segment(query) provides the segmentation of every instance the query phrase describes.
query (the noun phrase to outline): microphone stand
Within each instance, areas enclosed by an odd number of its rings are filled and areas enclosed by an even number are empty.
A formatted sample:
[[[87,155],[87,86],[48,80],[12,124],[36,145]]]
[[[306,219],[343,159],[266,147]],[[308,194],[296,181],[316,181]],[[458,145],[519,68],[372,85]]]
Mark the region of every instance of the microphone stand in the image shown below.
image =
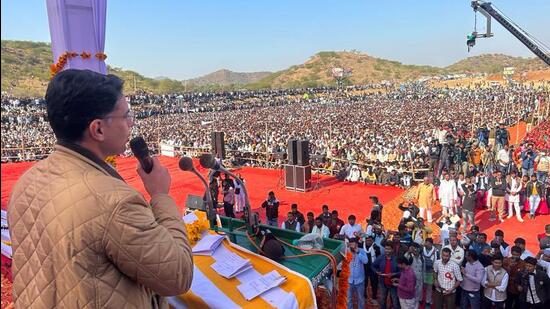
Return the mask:
[[[209,185],[206,181],[194,167],[191,171],[193,173],[200,179],[203,184],[205,188],[205,193],[203,199],[204,204],[205,202],[205,208],[207,216],[207,218],[209,222],[211,227],[215,227],[217,229],[215,208],[214,210],[213,203],[211,193],[209,186]],[[211,182],[211,175],[212,173],[210,171],[209,176]]]

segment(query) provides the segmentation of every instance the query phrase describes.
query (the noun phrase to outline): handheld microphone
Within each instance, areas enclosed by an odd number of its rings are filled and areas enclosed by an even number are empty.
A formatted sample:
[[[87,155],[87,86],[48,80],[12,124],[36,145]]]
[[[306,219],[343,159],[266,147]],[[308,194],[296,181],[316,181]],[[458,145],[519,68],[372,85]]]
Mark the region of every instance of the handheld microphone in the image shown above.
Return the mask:
[[[153,167],[153,163],[152,159],[149,154],[149,150],[147,145],[143,137],[139,136],[130,140],[130,147],[134,155],[138,160],[142,168],[146,173],[150,173]]]
[[[217,215],[214,211],[214,209],[210,189],[208,184],[203,176],[196,170],[194,166],[193,161],[190,157],[182,157],[179,161],[179,168],[184,171],[192,172],[200,179],[205,189],[205,199],[207,218],[210,222],[212,227],[216,223]]]
[[[234,178],[237,183],[241,186],[245,198],[244,215],[245,222],[248,228],[250,233],[253,233],[254,228],[259,225],[259,219],[256,214],[252,215],[249,210],[251,209],[248,195],[245,184],[242,181],[238,176],[224,168],[216,159],[213,155],[209,154],[202,154],[200,157],[200,163],[203,168],[207,168],[213,171],[219,171],[228,175]],[[209,174],[212,175],[212,173]]]

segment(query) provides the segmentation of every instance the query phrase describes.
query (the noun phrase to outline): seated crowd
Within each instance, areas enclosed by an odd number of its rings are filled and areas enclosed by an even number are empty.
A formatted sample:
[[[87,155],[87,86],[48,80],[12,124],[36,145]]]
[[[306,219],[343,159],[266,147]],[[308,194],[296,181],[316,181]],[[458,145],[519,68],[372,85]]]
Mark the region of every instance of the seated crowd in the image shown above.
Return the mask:
[[[526,119],[536,106],[541,106],[548,90],[524,86],[462,89],[430,88],[425,83],[413,82],[396,87],[355,86],[342,89],[322,87],[318,88],[154,95],[139,93],[128,96],[135,118],[135,134],[142,134],[151,146],[162,141],[181,147],[208,149],[211,143],[210,136],[211,131],[225,131],[227,151],[241,164],[276,166],[285,160],[276,154],[286,154],[287,141],[291,138],[311,140],[310,153],[317,158],[312,164],[329,172],[336,173],[355,164],[363,171],[370,167],[374,170],[427,169],[440,154],[429,152],[431,140],[435,138],[443,145],[447,133],[451,133],[456,140],[464,141],[464,151],[468,150],[467,140],[473,136],[472,130],[478,128],[483,139],[494,133],[497,122],[502,121],[507,125],[515,123],[520,119]],[[2,160],[20,161],[33,160],[50,150],[55,141],[47,123],[43,99],[18,99],[3,95],[1,104],[2,112]],[[460,147],[458,143],[441,154],[445,163],[446,157]]]

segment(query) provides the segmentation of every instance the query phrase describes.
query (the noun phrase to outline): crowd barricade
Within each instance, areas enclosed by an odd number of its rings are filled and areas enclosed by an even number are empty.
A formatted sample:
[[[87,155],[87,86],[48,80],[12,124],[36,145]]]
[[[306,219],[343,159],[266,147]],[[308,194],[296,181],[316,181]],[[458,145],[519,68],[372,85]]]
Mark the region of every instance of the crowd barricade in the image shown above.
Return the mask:
[[[33,161],[40,160],[46,157],[53,151],[53,147],[50,146],[46,147],[17,147],[1,148],[1,162],[4,163],[10,162]]]

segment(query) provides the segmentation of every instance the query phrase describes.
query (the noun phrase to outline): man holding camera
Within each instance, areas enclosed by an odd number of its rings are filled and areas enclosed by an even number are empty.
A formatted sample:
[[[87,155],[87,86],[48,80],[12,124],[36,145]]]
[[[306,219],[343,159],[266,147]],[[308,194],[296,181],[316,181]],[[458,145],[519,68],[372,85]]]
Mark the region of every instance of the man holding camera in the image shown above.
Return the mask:
[[[266,217],[268,225],[278,227],[278,213],[279,201],[276,199],[275,194],[272,190],[268,194],[268,198],[262,203],[261,207],[266,209]]]
[[[533,145],[532,144],[528,144],[527,149],[526,149],[521,153],[522,167],[522,176],[527,176],[531,177],[534,173],[534,169],[535,161],[537,154],[533,149]]]

